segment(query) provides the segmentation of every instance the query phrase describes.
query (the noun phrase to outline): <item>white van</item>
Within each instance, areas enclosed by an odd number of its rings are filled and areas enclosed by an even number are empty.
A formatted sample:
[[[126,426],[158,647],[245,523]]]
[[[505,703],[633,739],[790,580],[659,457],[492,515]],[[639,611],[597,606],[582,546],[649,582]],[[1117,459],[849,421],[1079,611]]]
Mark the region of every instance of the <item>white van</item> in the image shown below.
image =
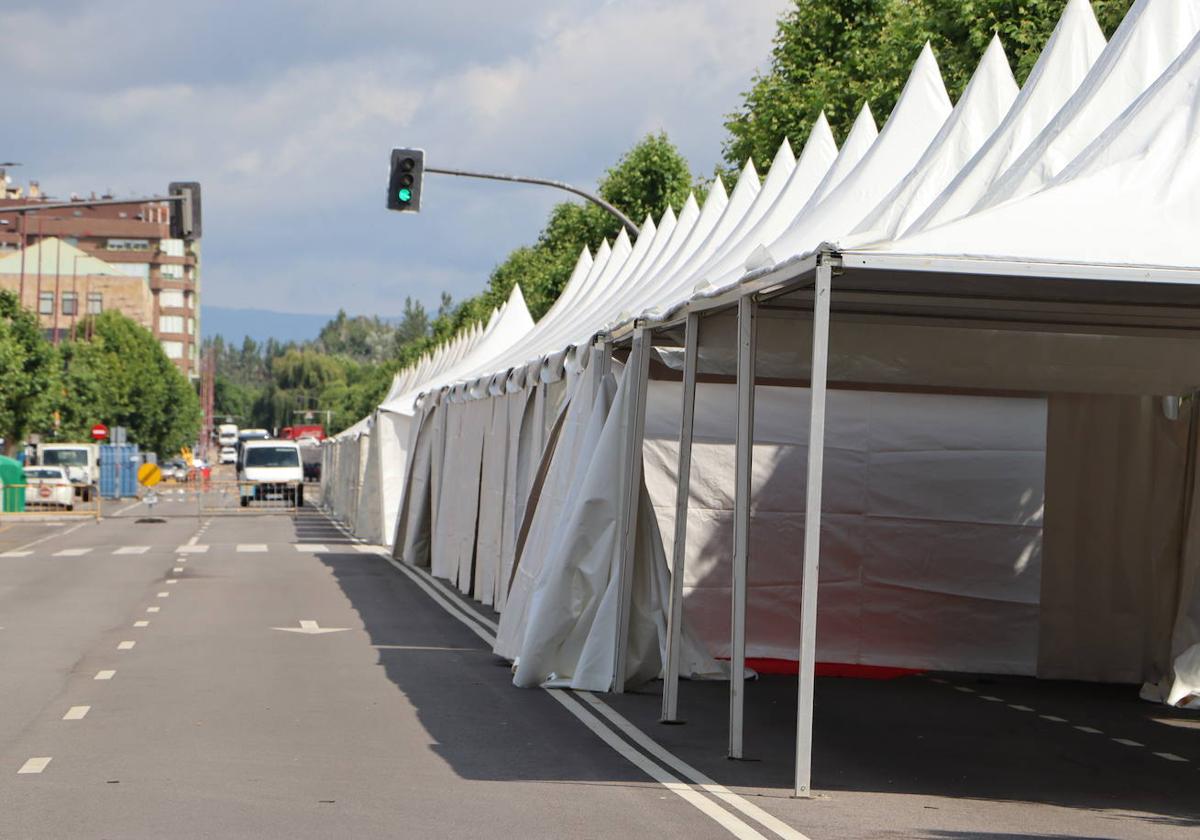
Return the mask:
[[[303,470],[299,447],[293,440],[247,440],[242,443],[238,464],[238,476],[241,507],[247,507],[251,501],[287,501],[298,507],[303,506]]]

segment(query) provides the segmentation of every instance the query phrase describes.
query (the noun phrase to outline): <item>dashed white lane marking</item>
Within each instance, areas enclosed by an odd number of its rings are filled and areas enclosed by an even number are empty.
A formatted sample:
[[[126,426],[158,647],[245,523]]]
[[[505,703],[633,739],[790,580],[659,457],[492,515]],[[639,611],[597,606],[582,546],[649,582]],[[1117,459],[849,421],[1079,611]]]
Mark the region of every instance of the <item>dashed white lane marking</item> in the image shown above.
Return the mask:
[[[964,686],[954,686],[955,690],[965,693],[975,693],[974,689]]]
[[[198,541],[199,537],[199,533],[191,537],[187,543],[187,547],[194,547]],[[204,528],[203,525],[200,529],[200,532],[203,532]],[[185,547],[181,547],[181,551],[182,549]]]
[[[116,670],[99,670],[93,680],[111,680],[115,676]]]
[[[161,598],[168,598],[171,592],[167,591],[162,591],[164,592],[159,592],[156,597]]]
[[[1058,716],[1042,714],[1038,716],[1045,720],[1052,722],[1060,723],[1064,723],[1068,722],[1067,719]]]
[[[91,707],[87,705],[81,706],[72,706],[63,717],[62,720],[80,720],[84,718],[90,710]]]
[[[1072,728],[1090,734],[1104,734],[1102,731],[1093,727],[1077,725]]]
[[[20,774],[38,774],[44,771],[53,758],[49,757],[35,757],[27,760],[17,772]]]
[[[306,553],[328,553],[329,550],[325,544],[295,544],[294,547],[297,552]]]
[[[125,640],[127,641],[122,641],[118,644],[117,649],[121,651],[129,650],[135,647],[136,642],[131,640]]]
[[[183,571],[183,567],[175,567],[172,569],[172,573],[177,574],[181,573]]]
[[[1164,752],[1155,752],[1154,755],[1169,761],[1188,763],[1189,760],[1185,758],[1172,753]]]
[[[381,556],[386,555],[387,551],[381,547],[369,545],[357,544],[353,546],[358,552],[363,553],[380,554]]]
[[[168,585],[173,585],[177,583],[177,579],[168,579],[164,582]]]
[[[134,621],[133,627],[138,628],[144,628],[149,626],[149,621],[144,620]]]
[[[1130,739],[1120,738],[1114,738],[1110,739],[1122,745],[1134,747],[1143,747],[1144,744]]]
[[[198,554],[207,553],[209,549],[209,545],[201,545],[189,544],[176,547],[176,553],[189,554]]]
[[[63,549],[55,553],[53,556],[60,557],[66,557],[81,556],[85,555],[91,551],[92,547],[82,547],[80,548],[73,548]]]
[[[0,554],[0,558],[19,558],[32,555],[35,552],[29,551],[8,551]]]
[[[235,550],[239,553],[266,553],[268,549],[267,545],[263,544],[238,544]]]
[[[997,697],[988,695],[980,695],[980,699],[991,702],[1003,702],[1002,698]]]
[[[161,608],[157,606],[152,606],[147,608],[146,613],[158,613]]]
[[[1014,710],[1025,712],[1032,712],[1035,710],[1032,708],[1024,705],[1016,704],[1009,704],[1008,707]]]
[[[113,551],[114,555],[138,555],[146,553],[149,550],[150,546],[144,546],[132,545],[130,546],[122,546]]]

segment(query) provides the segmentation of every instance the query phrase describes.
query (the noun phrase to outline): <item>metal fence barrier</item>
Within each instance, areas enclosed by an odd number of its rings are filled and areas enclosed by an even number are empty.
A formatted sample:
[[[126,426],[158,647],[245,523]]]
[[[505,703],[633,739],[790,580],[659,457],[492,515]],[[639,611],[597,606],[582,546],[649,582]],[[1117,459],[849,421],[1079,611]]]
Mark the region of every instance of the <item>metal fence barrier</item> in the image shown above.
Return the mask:
[[[0,520],[25,518],[48,519],[63,517],[89,517],[99,520],[102,514],[100,493],[96,485],[57,483],[35,481],[21,484],[0,484]]]

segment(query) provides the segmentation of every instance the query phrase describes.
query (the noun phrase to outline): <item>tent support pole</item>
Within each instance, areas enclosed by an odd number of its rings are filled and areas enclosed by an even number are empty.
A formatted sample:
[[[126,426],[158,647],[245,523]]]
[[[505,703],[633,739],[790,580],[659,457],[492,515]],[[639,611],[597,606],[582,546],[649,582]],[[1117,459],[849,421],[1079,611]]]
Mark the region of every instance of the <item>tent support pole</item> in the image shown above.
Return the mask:
[[[627,446],[622,467],[622,502],[618,532],[622,539],[619,569],[619,596],[614,658],[613,692],[624,693],[637,535],[637,517],[642,469],[642,443],[644,435],[645,415],[650,348],[652,333],[640,325],[633,332],[631,355],[624,376],[630,377],[625,416],[622,420],[625,427]]]
[[[678,689],[683,587],[686,558],[687,523],[694,419],[700,317],[698,313],[690,313],[686,321],[681,420],[672,566],[667,625],[667,645],[661,717],[663,723],[678,723]]]
[[[736,431],[734,543],[731,600],[731,655],[730,668],[729,757],[735,759],[743,758],[744,693],[745,689],[746,607],[754,412],[757,301],[750,295],[739,298],[737,316],[737,424]]]
[[[824,444],[825,440],[826,401],[832,267],[829,254],[822,254],[816,268],[815,277],[811,367],[811,386],[804,537],[800,643],[798,677],[797,740],[794,792],[796,797],[811,797],[811,762],[813,731],[813,706],[816,658],[816,642]]]

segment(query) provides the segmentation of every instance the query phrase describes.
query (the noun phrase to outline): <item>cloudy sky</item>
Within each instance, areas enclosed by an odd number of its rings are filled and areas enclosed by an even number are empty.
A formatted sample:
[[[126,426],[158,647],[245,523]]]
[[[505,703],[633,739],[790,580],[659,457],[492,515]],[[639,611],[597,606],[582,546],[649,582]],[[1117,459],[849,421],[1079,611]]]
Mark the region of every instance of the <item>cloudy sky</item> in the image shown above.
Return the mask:
[[[406,294],[432,304],[443,289],[460,298],[480,290],[490,269],[514,247],[534,240],[549,207],[562,196],[545,190],[429,176],[419,216],[390,213],[383,208],[390,148],[422,146],[430,163],[552,177],[588,186],[643,134],[665,128],[698,172],[709,173],[720,158],[723,115],[736,107],[754,72],[767,64],[776,18],[789,0],[463,0],[445,3],[386,0],[0,0],[5,44],[0,52],[3,110],[0,159],[23,161],[18,179],[37,179],[53,195],[113,189],[118,195],[161,193],[170,180],[199,180],[204,190],[204,302],[293,312],[398,314]]]

